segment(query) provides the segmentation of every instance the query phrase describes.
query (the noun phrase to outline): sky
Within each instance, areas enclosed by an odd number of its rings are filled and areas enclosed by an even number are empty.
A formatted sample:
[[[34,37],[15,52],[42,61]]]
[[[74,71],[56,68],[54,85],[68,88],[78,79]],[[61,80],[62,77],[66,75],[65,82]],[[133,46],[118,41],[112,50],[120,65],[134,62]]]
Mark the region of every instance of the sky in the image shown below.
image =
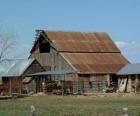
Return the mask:
[[[122,53],[130,62],[135,63],[140,63],[140,0],[0,0],[0,23],[2,23],[7,30],[15,34],[15,37],[17,41],[17,47],[14,52],[19,53],[17,57],[27,57],[29,54],[31,48],[35,39],[35,29],[43,29],[59,31],[70,31],[93,32],[107,32],[116,44],[120,49]]]

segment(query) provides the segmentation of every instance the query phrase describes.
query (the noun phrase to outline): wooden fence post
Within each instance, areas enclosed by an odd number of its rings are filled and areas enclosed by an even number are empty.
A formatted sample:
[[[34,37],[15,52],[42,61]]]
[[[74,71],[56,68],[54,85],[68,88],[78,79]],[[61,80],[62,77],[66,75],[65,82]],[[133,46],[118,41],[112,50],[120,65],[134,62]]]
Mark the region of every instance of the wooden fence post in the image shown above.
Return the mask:
[[[29,116],[36,116],[36,110],[34,105],[31,105],[30,107],[30,111],[31,115]]]
[[[125,107],[123,109],[123,116],[128,116],[128,109],[129,108]]]

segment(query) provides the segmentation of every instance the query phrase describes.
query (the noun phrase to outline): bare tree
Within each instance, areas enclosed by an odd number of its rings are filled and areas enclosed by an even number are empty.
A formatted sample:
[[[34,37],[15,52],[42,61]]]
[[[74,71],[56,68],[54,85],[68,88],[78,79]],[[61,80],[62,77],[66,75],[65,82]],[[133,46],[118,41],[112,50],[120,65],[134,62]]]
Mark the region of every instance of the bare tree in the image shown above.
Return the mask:
[[[15,46],[16,41],[13,33],[10,32],[13,32],[9,30],[4,28],[4,27],[1,23],[0,25],[0,63],[4,61],[5,60],[6,60],[10,58],[9,55],[10,53],[11,55],[11,52],[14,52],[12,51]]]

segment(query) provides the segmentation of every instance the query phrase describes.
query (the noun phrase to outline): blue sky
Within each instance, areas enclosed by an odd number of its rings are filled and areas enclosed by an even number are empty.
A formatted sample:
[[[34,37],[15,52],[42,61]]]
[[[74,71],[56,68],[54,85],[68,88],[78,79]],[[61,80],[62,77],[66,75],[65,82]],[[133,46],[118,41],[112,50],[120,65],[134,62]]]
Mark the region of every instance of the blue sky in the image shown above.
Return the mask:
[[[33,42],[35,38],[35,29],[61,30],[68,31],[66,30],[74,31],[95,32],[93,31],[100,32],[107,32],[112,38],[121,50],[124,55],[129,60],[134,63],[140,62],[140,50],[139,52],[140,46],[140,0],[0,0],[0,22],[11,31],[17,35],[16,37],[18,42],[19,47],[18,51],[22,51],[20,56],[26,57],[29,53],[30,48],[31,49]]]

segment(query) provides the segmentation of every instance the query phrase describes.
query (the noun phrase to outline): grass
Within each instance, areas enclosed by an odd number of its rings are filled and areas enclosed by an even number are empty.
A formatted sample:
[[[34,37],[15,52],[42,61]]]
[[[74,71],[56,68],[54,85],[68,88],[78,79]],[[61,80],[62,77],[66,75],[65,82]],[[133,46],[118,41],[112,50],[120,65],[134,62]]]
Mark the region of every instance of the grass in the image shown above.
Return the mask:
[[[36,97],[20,99],[4,100],[0,101],[0,116],[30,116],[30,105],[34,105],[36,108],[36,110],[37,116],[122,116],[122,108],[124,107],[128,107],[130,116],[140,116],[140,99],[124,98],[101,98],[95,97],[97,98],[89,97],[80,97],[60,96],[44,96],[40,97]]]

